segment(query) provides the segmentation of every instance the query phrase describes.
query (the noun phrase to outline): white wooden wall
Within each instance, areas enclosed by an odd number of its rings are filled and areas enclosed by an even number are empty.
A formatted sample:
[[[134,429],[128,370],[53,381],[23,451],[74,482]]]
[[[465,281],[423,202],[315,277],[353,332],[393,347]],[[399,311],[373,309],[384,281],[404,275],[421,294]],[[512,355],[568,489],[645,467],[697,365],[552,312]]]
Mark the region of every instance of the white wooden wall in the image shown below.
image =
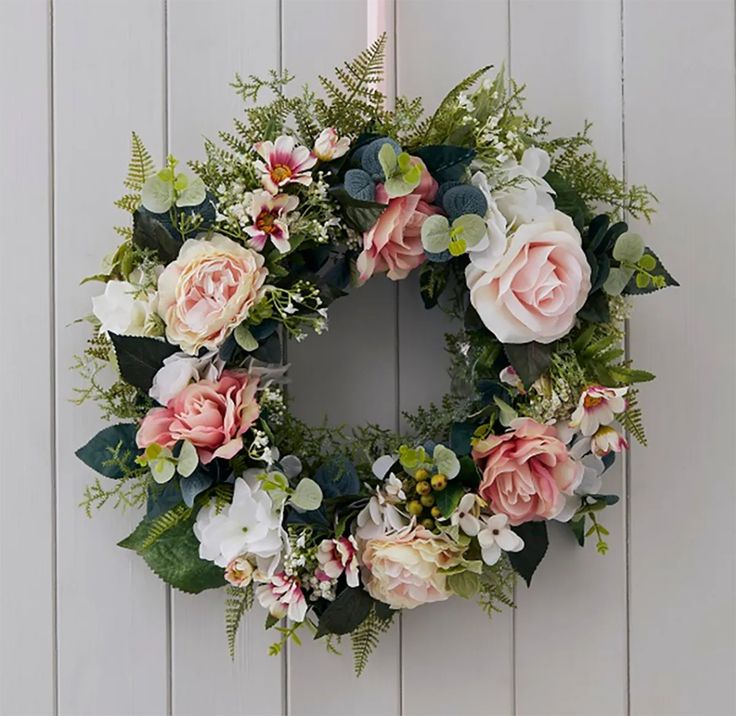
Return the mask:
[[[72,452],[100,427],[94,409],[77,409],[68,402],[76,379],[67,369],[86,332],[71,322],[88,311],[92,287],[77,284],[116,242],[111,227],[119,217],[111,202],[119,193],[132,128],[161,159],[168,149],[182,158],[199,156],[202,137],[228,125],[239,106],[228,85],[233,75],[287,66],[305,82],[361,49],[366,39],[366,0],[0,0],[0,383],[0,714],[90,715],[416,715],[736,715],[736,601],[733,444],[736,437],[734,359],[736,349],[734,7],[732,0],[395,0],[389,67],[399,93],[423,95],[431,107],[459,77],[488,62],[503,63],[527,86],[530,109],[550,115],[558,132],[573,132],[589,117],[599,146],[617,172],[650,185],[661,199],[661,212],[647,234],[683,287],[638,301],[629,334],[630,354],[660,378],[642,391],[651,447],[635,449],[608,485],[625,497],[608,517],[612,547],[606,558],[578,548],[559,530],[531,590],[517,588],[518,609],[488,621],[473,605],[457,600],[408,613],[388,634],[361,681],[353,680],[349,652],[336,659],[314,643],[268,658],[258,609],[247,619],[234,665],[225,653],[220,593],[189,597],[170,592],[130,553],[113,547],[134,523],[135,516],[108,512],[89,521],[77,506],[90,475]],[[330,334],[290,348],[297,410],[317,421],[328,407],[334,423],[374,421],[395,427],[403,411],[440,396],[445,388],[442,317],[422,311],[415,282],[375,281],[333,309]]]

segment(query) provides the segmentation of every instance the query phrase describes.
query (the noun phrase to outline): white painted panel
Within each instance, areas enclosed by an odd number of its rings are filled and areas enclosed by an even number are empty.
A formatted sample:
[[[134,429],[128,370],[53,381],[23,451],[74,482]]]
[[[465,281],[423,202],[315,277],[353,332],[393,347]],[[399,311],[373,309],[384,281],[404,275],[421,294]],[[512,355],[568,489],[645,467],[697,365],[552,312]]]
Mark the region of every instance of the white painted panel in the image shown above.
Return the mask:
[[[54,704],[54,594],[53,399],[51,288],[52,249],[50,179],[50,35],[47,3],[42,0],[14,0],[2,2],[0,28],[0,138],[0,222],[5,228],[5,239],[0,244],[0,264],[4,269],[0,289],[0,333],[3,337],[3,349],[0,353],[0,389],[4,406],[0,419],[0,714],[51,714]]]
[[[89,297],[100,290],[99,284],[78,285],[82,276],[98,272],[101,258],[120,241],[110,228],[126,218],[111,202],[120,196],[128,159],[131,128],[137,130],[155,156],[162,156],[164,90],[163,2],[146,0],[56,0],[54,12],[56,301],[57,379],[58,548],[59,713],[81,715],[165,713],[167,706],[167,649],[164,586],[135,554],[115,547],[115,543],[129,533],[139,516],[106,510],[89,521],[79,507],[84,487],[94,476],[72,453],[103,426],[94,407],[79,408],[69,403],[77,378],[68,368],[74,354],[83,349],[88,327],[69,324],[90,311]]]
[[[641,391],[650,446],[633,452],[631,464],[631,713],[724,715],[736,713],[735,533],[733,514],[736,497],[733,462],[736,329],[734,246],[735,179],[734,50],[734,6],[730,0],[667,2],[624,2],[626,142],[627,171],[632,180],[648,182],[661,199],[661,209],[652,228],[641,227],[682,286],[639,301],[630,325],[633,358],[659,375],[657,381]]]
[[[232,118],[242,114],[242,103],[230,86],[235,74],[264,74],[279,63],[280,32],[278,0],[262,0],[246,3],[235,0],[170,0],[168,4],[168,100],[169,149],[181,162],[203,156],[203,136],[217,140],[217,130],[231,130]],[[211,590],[194,597],[172,590],[172,666],[173,714],[198,716],[205,713],[255,715],[278,714],[282,711],[282,660],[268,656],[267,649],[273,639],[263,631],[264,613],[257,604],[244,620],[238,638],[235,662],[228,656],[224,626],[224,590]],[[258,32],[251,28],[257,17]]]
[[[581,550],[566,526],[550,524],[550,549],[533,580],[530,590],[520,580],[516,592],[516,689],[517,715],[544,714],[616,715],[626,712],[626,528],[623,495],[623,460],[606,473],[603,492],[621,495],[623,501],[603,513],[602,521],[610,531],[608,555],[600,556],[591,541]],[[621,43],[620,0],[511,0],[511,70],[516,81],[527,85],[526,95],[529,112],[542,114],[552,121],[550,136],[570,135],[582,129],[586,118],[594,123],[592,134],[596,149],[609,163],[613,173],[622,174]],[[557,660],[564,662],[566,672],[578,675],[573,685],[549,665]]]
[[[330,330],[322,336],[311,336],[301,344],[290,343],[288,357],[292,364],[290,393],[294,398],[295,413],[317,424],[327,414],[331,424],[364,424],[370,421],[389,427],[396,426],[396,286],[382,277],[377,277],[348,297],[342,298],[330,307]],[[289,648],[288,713],[295,715],[343,716],[348,709],[351,714],[399,714],[399,629],[395,626],[384,637],[360,680],[353,677],[350,638],[343,639],[340,657],[326,653],[323,642],[312,642],[307,633],[303,646]],[[318,74],[330,74],[334,66],[357,55],[366,45],[366,3],[362,0],[285,0],[283,11],[284,66],[297,75],[299,83],[314,82]]]
[[[507,610],[489,619],[474,602],[453,598],[449,602],[424,607],[405,613],[403,617],[403,713],[412,715],[477,714],[508,714],[513,712],[513,651],[512,612]],[[491,63],[498,67],[507,60],[507,1],[455,0],[399,0],[397,10],[398,93],[422,97],[429,112],[433,111],[446,93],[463,78],[480,67]],[[439,401],[449,388],[447,355],[444,351],[444,333],[457,331],[461,326],[450,321],[439,309],[425,310],[420,298],[417,275],[401,283],[399,308],[400,400],[402,411],[413,411],[416,407]]]

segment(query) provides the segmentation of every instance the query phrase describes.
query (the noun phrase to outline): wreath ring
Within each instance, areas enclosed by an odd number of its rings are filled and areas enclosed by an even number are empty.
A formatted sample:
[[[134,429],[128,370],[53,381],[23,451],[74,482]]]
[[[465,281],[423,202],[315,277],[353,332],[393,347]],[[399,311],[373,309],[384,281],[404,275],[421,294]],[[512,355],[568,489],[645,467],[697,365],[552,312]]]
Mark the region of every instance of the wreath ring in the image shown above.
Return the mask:
[[[395,111],[385,110],[380,84],[385,44],[385,36],[322,82],[325,98],[288,94],[289,73],[272,72],[267,79],[237,77],[233,86],[246,102],[245,118],[205,147],[207,157],[181,172],[172,156],[159,171],[135,133],[125,195],[115,204],[132,214],[132,225],[116,229],[124,240],[94,279],[106,285],[93,302],[93,334],[76,367],[85,381],[79,398],[99,401],[105,418],[119,418],[76,452],[80,459],[112,483],[95,478],[82,503],[88,512],[107,503],[144,508],[142,522],[119,545],[137,552],[163,581],[190,594],[227,585],[226,621],[230,650],[242,615],[256,601],[267,610],[266,628],[288,617],[272,650],[277,652],[304,627],[327,640],[351,634],[357,674],[397,611],[456,596],[476,598],[490,615],[500,602],[509,605],[515,575],[529,583],[547,548],[547,520],[567,522],[581,546],[592,536],[600,553],[607,551],[600,511],[619,499],[603,490],[604,474],[631,436],[645,442],[635,384],[654,377],[629,365],[620,346],[630,296],[677,284],[654,253],[620,216],[650,219],[653,197],[643,186],[626,187],[593,152],[586,129],[572,137],[551,139],[547,121],[525,114],[520,86],[485,67],[459,83],[426,120],[419,100],[398,99]],[[442,405],[408,416],[410,437],[367,425],[348,437],[338,430],[309,426],[290,415],[283,391],[282,335],[300,338],[325,329],[330,302],[379,273],[400,281],[418,270],[423,302],[461,319],[461,330],[447,339],[453,384]],[[105,383],[99,370],[110,365],[113,377]],[[266,89],[273,99],[257,103]]]

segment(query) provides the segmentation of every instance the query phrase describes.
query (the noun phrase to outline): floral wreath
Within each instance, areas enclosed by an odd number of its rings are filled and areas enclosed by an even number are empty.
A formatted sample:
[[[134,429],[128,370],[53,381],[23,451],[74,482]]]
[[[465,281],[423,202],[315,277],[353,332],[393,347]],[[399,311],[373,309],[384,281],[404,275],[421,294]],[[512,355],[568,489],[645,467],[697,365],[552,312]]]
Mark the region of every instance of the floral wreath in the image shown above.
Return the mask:
[[[511,601],[515,574],[528,583],[547,549],[547,520],[567,523],[581,545],[591,536],[602,554],[607,548],[600,512],[619,498],[603,491],[604,474],[627,444],[626,433],[645,442],[635,384],[654,378],[626,361],[621,344],[631,296],[677,284],[654,253],[619,217],[650,218],[654,197],[644,188],[616,180],[590,146],[587,127],[574,137],[549,139],[547,121],[524,113],[521,87],[484,67],[454,87],[431,117],[425,119],[420,99],[399,98],[390,112],[380,87],[385,41],[383,36],[330,79],[321,78],[323,93],[286,94],[290,74],[273,72],[266,79],[237,77],[233,86],[246,102],[245,116],[217,143],[206,141],[206,160],[181,173],[173,156],[159,172],[135,133],[125,195],[115,204],[132,214],[132,225],[115,229],[124,240],[93,280],[105,282],[104,293],[93,298],[92,337],[75,365],[84,380],[77,399],[98,401],[105,418],[119,419],[76,452],[83,462],[112,482],[94,479],[82,502],[88,514],[105,504],[145,509],[141,522],[119,545],[137,552],[162,580],[189,594],[227,586],[226,627],[231,653],[242,616],[256,601],[267,610],[266,627],[279,630],[272,654],[308,627],[333,650],[342,635],[350,634],[358,674],[397,611],[447,599],[476,597],[488,615]],[[280,340],[325,330],[329,303],[381,272],[397,282],[416,270],[425,307],[438,307],[459,319],[459,333],[447,337],[452,389],[442,402],[407,417],[412,434],[400,436],[372,425],[344,431],[306,425],[288,412]],[[267,104],[256,104],[264,89],[273,96]]]

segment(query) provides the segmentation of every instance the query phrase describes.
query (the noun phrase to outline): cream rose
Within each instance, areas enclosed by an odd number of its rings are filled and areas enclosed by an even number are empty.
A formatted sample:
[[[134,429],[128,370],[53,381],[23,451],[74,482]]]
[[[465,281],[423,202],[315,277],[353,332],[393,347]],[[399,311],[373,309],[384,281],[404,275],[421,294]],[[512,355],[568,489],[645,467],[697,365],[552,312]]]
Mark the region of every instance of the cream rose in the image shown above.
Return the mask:
[[[452,594],[446,584],[446,576],[439,569],[456,566],[461,560],[464,548],[444,536],[435,535],[424,527],[419,526],[407,528],[382,538],[369,540],[365,543],[361,556],[363,582],[368,592],[373,598],[383,602],[395,609],[406,608],[411,609],[426,603],[446,600]]]
[[[166,267],[158,280],[159,298],[158,310],[166,324],[166,336],[169,341],[180,346],[185,352],[194,355],[203,347],[212,350],[218,347],[234,328],[246,318],[250,309],[263,296],[263,286],[267,273],[262,256],[222,235],[217,234],[208,240],[189,239],[183,244],[177,259]]]
[[[470,291],[470,300],[486,327],[503,343],[524,343],[532,341],[549,343],[567,334],[574,326],[576,313],[583,307],[590,290],[590,267],[581,246],[581,236],[568,216],[556,210],[544,219],[520,226],[514,233],[504,254],[490,270],[483,270],[471,264],[466,268],[466,281]]]

